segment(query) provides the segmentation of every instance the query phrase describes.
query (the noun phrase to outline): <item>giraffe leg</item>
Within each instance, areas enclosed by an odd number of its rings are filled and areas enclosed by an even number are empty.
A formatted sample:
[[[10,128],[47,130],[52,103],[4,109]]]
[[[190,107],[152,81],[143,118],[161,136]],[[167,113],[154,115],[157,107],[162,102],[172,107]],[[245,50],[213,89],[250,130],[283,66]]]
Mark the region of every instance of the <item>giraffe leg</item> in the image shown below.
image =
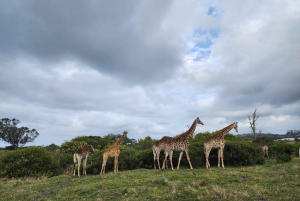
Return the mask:
[[[209,159],[209,155],[211,150],[212,149],[208,147],[207,144],[204,143],[204,149],[206,164],[206,168],[209,168],[210,166]]]
[[[168,151],[165,150],[165,155],[162,166],[162,169],[165,169],[166,165],[167,158],[168,154]]]
[[[103,159],[102,167],[100,173],[100,175],[105,174],[105,168],[107,159]]]
[[[206,150],[205,152],[206,164],[206,168],[210,168],[209,158],[210,150]]]
[[[118,156],[115,157],[116,161],[116,166],[115,164],[116,168],[116,174],[118,171]]]
[[[165,158],[165,168],[168,169],[168,161],[167,163],[168,160],[167,159],[169,155],[169,153],[166,153]]]
[[[84,161],[83,167],[84,171],[84,173],[82,174],[87,175],[86,170],[87,159],[88,155],[87,155]]]
[[[74,172],[73,175],[75,176],[76,167],[77,161],[76,154],[74,154],[73,157],[74,162],[73,169],[74,169],[73,172]]]
[[[267,158],[269,159],[268,152],[268,148],[267,146],[265,150]]]
[[[173,151],[170,151],[169,156],[169,158],[172,170],[174,170],[172,160]]]
[[[81,161],[81,157],[78,157],[78,166],[77,164],[78,171],[78,175],[80,178],[80,167]]]
[[[156,169],[156,153],[154,149],[153,148],[154,161],[154,169]]]
[[[189,163],[191,169],[193,169],[190,159],[188,152],[188,150],[184,151],[186,152],[186,156]]]
[[[222,165],[223,170],[225,168],[224,165],[223,155],[224,151],[224,146],[223,146],[220,152],[221,159]]]
[[[218,168],[220,168],[220,164],[221,152],[221,148],[219,148],[218,151]]]
[[[178,161],[177,169],[179,169],[181,158],[182,160],[182,156],[183,152],[180,152],[180,153]]]
[[[114,173],[116,173],[116,157],[115,155],[114,162]]]
[[[165,150],[165,155],[163,163],[162,169],[167,169],[168,167],[167,162],[168,164],[167,159],[169,155],[169,161],[170,159],[170,155],[171,151],[170,154],[168,150]]]
[[[158,164],[158,168],[161,169],[160,166],[159,157],[160,153],[158,151],[156,154],[156,160]]]

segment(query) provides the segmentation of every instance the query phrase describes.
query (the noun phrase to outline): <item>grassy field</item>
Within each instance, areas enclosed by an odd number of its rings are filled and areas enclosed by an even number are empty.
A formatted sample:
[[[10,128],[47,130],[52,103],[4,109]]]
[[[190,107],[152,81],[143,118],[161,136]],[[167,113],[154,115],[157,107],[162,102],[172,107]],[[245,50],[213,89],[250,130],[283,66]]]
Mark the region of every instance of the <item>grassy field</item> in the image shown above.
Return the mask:
[[[45,178],[0,179],[0,200],[81,200],[79,201],[88,200],[149,200],[211,200],[216,201],[235,200],[239,201],[244,200],[300,200],[300,158],[294,158],[291,162],[278,164],[275,160],[267,160],[266,164],[262,165],[246,167],[226,167],[226,169],[219,169],[213,166],[211,169],[199,168],[192,170],[183,167],[179,170],[157,170],[141,169],[129,171],[121,171],[117,173],[108,172],[108,174],[102,176],[98,175],[79,176],[65,175],[49,178]]]

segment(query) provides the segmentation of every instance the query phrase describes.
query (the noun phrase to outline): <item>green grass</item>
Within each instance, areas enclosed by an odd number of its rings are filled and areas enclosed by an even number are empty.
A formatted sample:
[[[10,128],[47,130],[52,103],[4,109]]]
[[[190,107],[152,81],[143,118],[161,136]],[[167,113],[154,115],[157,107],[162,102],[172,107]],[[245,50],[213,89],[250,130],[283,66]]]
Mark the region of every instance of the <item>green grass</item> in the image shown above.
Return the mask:
[[[278,163],[274,160],[269,160],[263,165],[244,167],[230,167],[228,166],[224,169],[219,169],[214,166],[208,170],[204,168],[199,168],[192,170],[183,167],[179,170],[157,170],[141,169],[129,171],[121,171],[118,173],[109,172],[105,175],[95,175],[81,176],[63,175],[50,178],[41,178],[35,179],[31,178],[15,179],[0,179],[0,200],[88,200],[149,200],[212,200],[216,201],[235,200],[299,200],[300,190],[300,158],[294,158],[291,162],[285,163]]]

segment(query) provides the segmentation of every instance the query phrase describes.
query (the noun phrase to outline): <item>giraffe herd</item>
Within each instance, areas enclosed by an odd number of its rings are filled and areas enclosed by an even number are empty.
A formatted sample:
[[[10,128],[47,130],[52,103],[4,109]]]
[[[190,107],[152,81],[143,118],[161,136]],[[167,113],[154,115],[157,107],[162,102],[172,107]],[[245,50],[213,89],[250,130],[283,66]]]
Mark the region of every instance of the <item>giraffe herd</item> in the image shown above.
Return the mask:
[[[189,144],[188,139],[192,137],[198,124],[204,125],[202,121],[197,117],[192,124],[188,130],[175,137],[164,136],[159,140],[154,143],[152,148],[154,157],[154,169],[156,169],[156,162],[159,169],[164,169],[167,165],[167,158],[169,155],[169,158],[172,170],[174,170],[173,166],[172,157],[174,151],[179,151],[180,153],[177,166],[177,169],[179,169],[181,159],[184,151],[186,154],[187,160],[191,169],[193,169],[188,152],[189,148]],[[223,153],[226,141],[224,136],[229,133],[230,130],[235,129],[236,132],[238,132],[238,122],[235,122],[219,130],[216,131],[213,136],[206,138],[204,142],[204,151],[206,163],[206,168],[210,168],[209,157],[210,151],[214,148],[218,148],[218,167],[220,167],[220,161],[223,169],[224,168]],[[101,170],[99,175],[105,174],[105,169],[106,163],[109,157],[114,157],[114,172],[117,173],[118,171],[118,158],[120,154],[120,147],[126,137],[128,132],[124,131],[122,136],[108,149],[104,151],[103,156],[103,161]],[[94,149],[89,145],[85,144],[81,149],[77,150],[74,154],[74,174],[75,176],[76,163],[78,168],[78,176],[80,176],[79,169],[80,169],[81,159],[83,162],[83,175],[86,175],[86,162],[90,152],[94,153]],[[268,156],[268,149],[267,145],[254,139],[253,143],[257,143],[259,147],[261,147],[264,153]],[[163,162],[162,167],[160,166],[159,157],[161,151],[164,151],[165,155]]]

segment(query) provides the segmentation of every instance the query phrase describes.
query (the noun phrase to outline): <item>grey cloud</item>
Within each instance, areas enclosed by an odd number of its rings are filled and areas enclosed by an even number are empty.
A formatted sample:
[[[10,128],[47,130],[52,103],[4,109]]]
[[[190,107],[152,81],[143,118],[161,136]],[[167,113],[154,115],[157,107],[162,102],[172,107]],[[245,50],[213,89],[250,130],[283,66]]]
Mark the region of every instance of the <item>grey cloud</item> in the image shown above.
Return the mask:
[[[102,72],[115,76],[132,83],[148,83],[162,81],[171,76],[176,68],[182,64],[182,57],[186,47],[181,43],[173,43],[173,41],[180,41],[176,32],[171,34],[162,30],[161,21],[165,18],[164,14],[170,6],[170,1],[166,1],[159,3],[128,1],[109,1],[93,2],[71,1],[26,1],[28,2],[18,1],[11,2],[5,1],[1,10],[3,22],[1,24],[1,40],[5,42],[1,51],[6,54],[10,53],[12,57],[19,53],[32,55],[47,62],[56,62],[68,58],[76,58],[88,64],[93,68]]]

